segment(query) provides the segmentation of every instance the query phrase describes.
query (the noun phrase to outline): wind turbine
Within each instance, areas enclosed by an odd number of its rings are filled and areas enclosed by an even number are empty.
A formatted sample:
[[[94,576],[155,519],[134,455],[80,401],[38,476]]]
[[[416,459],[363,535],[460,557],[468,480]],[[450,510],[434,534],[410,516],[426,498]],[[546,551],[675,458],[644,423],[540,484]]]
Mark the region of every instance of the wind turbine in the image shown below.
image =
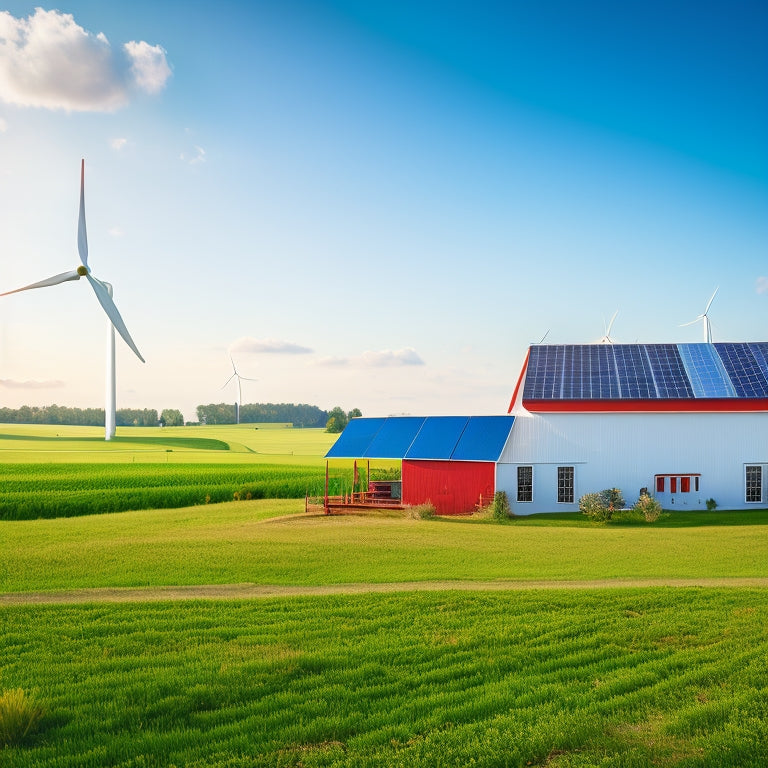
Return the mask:
[[[679,327],[683,327],[695,324],[696,322],[703,321],[704,339],[705,343],[712,344],[711,327],[708,312],[713,301],[720,287],[718,286],[709,300],[703,313],[693,320],[683,324]]]
[[[224,389],[230,382],[233,378],[237,378],[238,396],[236,407],[236,423],[240,424],[240,414],[242,394],[241,391],[241,380],[252,381],[256,381],[258,380],[241,376],[237,370],[233,359],[230,353],[230,360],[232,365],[233,373],[221,388]]]
[[[88,251],[84,196],[84,160],[81,160],[80,200],[77,243],[81,264],[75,269],[11,291],[0,293],[0,297],[27,290],[57,285],[64,282],[78,280],[84,276],[91,285],[108,319],[106,374],[105,424],[105,440],[109,440],[115,435],[116,413],[115,339],[115,328],[126,343],[141,361],[145,361],[132,339],[114,302],[112,285],[93,276],[88,265]]]
[[[598,343],[604,343],[613,344],[614,340],[610,336],[610,332],[613,324],[619,312],[618,308],[613,315],[610,321],[607,326],[607,328],[604,324],[605,333]]]

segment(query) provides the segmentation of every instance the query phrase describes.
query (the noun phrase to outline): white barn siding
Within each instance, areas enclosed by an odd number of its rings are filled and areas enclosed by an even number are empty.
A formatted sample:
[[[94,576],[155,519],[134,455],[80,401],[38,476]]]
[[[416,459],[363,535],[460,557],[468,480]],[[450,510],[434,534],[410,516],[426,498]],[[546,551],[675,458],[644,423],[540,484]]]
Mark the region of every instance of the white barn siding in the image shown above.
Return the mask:
[[[744,509],[768,506],[768,413],[557,413],[533,414],[519,407],[511,434],[497,466],[497,489],[507,492],[515,514],[578,510],[578,500],[581,495],[611,487],[620,487],[628,504],[633,504],[643,486],[668,509],[704,509],[708,498],[714,498],[721,509]],[[698,493],[692,482],[690,493],[657,494],[653,478],[656,474],[700,475]],[[747,464],[762,465],[763,490],[761,503],[746,503],[745,498],[745,468]],[[574,500],[572,504],[557,503],[557,470],[559,466],[574,466]],[[533,466],[533,501],[517,502],[517,466]]]

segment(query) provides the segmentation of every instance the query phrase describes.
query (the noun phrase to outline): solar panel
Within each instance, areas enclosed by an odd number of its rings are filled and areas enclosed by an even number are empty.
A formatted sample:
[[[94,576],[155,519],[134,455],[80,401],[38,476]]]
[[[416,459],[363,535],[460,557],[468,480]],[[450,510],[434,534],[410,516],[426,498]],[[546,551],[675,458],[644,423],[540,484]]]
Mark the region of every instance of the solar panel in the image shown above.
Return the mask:
[[[658,396],[653,373],[650,362],[644,352],[644,348],[640,345],[611,345],[615,360],[620,397],[624,399],[650,399]]]
[[[657,398],[664,399],[688,399],[694,396],[681,356],[676,345],[668,344],[657,344],[653,345],[642,345],[644,353],[648,360],[652,372]]]
[[[752,351],[746,343],[718,343],[714,345],[719,355],[733,385],[737,396],[744,398],[768,396],[768,382]]]
[[[696,398],[727,398],[736,396],[736,392],[721,359],[713,345],[707,344],[678,344],[678,350]]]
[[[563,358],[565,347],[561,345],[550,345],[546,346],[535,346],[530,349],[523,396],[526,399],[561,399],[561,391]]]
[[[760,342],[756,343],[755,342],[747,344],[761,370],[768,381],[768,342]]]

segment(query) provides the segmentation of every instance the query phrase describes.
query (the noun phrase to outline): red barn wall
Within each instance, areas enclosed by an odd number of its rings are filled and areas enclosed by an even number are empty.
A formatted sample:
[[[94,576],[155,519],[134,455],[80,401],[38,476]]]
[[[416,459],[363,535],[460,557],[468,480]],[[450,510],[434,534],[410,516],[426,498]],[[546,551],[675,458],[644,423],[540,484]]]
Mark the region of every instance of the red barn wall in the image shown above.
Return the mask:
[[[439,514],[458,514],[472,512],[480,501],[481,495],[484,504],[490,503],[494,494],[495,466],[493,462],[466,462],[448,461],[402,460],[402,498],[404,504],[415,505],[431,502]]]

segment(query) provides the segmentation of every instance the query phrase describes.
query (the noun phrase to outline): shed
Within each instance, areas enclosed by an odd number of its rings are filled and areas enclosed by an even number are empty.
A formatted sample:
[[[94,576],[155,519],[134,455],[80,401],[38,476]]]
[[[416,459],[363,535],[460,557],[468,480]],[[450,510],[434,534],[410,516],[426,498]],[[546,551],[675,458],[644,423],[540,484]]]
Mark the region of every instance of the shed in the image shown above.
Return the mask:
[[[453,416],[362,418],[353,419],[326,455],[326,459],[388,459],[401,461],[402,502],[411,506],[431,502],[440,514],[460,514],[472,512],[477,506],[491,502],[496,486],[496,465],[508,440],[514,420],[512,415],[500,416]]]

